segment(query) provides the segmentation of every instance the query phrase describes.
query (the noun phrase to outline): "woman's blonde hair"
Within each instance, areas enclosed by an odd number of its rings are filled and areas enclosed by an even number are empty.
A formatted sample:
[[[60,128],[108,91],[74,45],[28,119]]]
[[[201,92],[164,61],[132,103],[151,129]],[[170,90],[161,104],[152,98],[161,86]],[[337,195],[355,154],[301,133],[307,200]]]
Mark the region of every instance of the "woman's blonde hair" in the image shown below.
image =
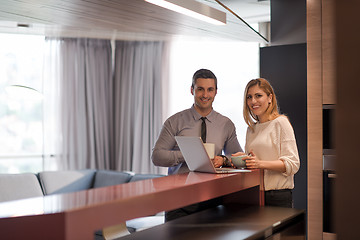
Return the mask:
[[[256,85],[258,85],[267,95],[268,96],[272,95],[271,103],[265,113],[269,116],[269,120],[272,120],[276,118],[280,115],[278,109],[277,101],[276,98],[275,93],[271,85],[266,79],[262,78],[256,78],[258,79],[253,79],[249,81],[245,89],[244,94],[244,98],[243,113],[244,119],[247,125],[253,130],[253,126],[259,121],[258,117],[250,110],[248,105],[247,104],[247,97],[249,89],[250,88]]]

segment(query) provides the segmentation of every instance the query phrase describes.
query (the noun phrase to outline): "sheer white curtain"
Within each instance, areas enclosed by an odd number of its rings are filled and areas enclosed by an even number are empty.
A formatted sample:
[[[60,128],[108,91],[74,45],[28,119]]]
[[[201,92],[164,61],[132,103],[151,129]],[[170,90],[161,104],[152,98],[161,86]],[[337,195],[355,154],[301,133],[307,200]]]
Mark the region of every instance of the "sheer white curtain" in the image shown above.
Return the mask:
[[[87,168],[125,170],[129,170],[139,173],[166,173],[164,169],[155,167],[150,160],[151,151],[160,131],[162,124],[162,98],[163,94],[162,85],[163,81],[168,81],[168,43],[162,42],[135,42],[117,41],[115,51],[115,62],[112,66],[111,43],[107,40],[85,39],[59,39],[49,38],[47,41],[49,48],[44,81],[44,92],[49,100],[44,104],[45,118],[53,121],[47,121],[47,136],[45,140],[48,151],[55,154],[58,164],[56,169],[80,169]],[[112,67],[115,73],[112,77]]]
[[[60,128],[60,110],[59,105],[60,101],[59,82],[59,65],[60,61],[59,56],[59,41],[46,38],[45,50],[43,68],[43,141],[43,170],[57,170],[59,166],[56,160],[57,156],[61,156],[58,147],[61,140]]]
[[[111,56],[111,44],[109,40],[87,39],[47,39],[53,47],[51,51],[52,59],[57,64],[57,70],[52,71],[56,74],[52,82],[52,87],[47,88],[56,92],[56,96],[58,101],[54,103],[54,107],[58,109],[58,114],[54,115],[58,117],[57,125],[58,129],[57,143],[57,148],[55,148],[55,154],[58,161],[58,169],[81,169],[86,168],[111,169],[111,145],[112,133],[111,129],[112,123],[112,98],[111,91],[112,87]]]
[[[117,170],[129,170],[140,173],[163,173],[163,169],[154,166],[150,160],[151,151],[160,131],[162,124],[162,81],[168,81],[168,43],[164,42],[135,42],[117,41],[115,51],[115,81],[114,85],[115,129],[115,147],[116,151],[115,156],[115,166]]]

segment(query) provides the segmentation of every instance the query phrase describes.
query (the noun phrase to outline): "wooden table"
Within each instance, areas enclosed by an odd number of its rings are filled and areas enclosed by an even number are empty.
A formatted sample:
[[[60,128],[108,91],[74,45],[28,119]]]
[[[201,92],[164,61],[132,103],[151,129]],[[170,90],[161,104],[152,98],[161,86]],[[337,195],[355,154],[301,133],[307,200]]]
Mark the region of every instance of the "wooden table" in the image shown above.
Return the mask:
[[[93,234],[97,230],[135,218],[152,215],[162,211],[166,211],[218,197],[223,196],[229,201],[244,201],[258,206],[261,202],[259,191],[260,187],[260,170],[255,170],[247,173],[217,174],[197,173],[193,172],[146,180],[66,194],[51,195],[43,197],[0,203],[0,227],[1,237],[5,239],[73,239],[79,240],[84,239],[94,239]]]

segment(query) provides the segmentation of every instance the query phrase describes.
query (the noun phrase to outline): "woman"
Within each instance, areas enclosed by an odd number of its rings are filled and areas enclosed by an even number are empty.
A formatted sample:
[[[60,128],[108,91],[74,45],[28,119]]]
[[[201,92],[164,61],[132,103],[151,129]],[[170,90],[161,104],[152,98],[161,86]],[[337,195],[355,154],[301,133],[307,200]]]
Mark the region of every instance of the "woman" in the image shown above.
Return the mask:
[[[294,174],[298,171],[300,164],[296,142],[293,129],[287,117],[284,115],[279,114],[276,97],[273,89],[268,81],[262,78],[250,80],[245,89],[244,100],[243,115],[248,127],[246,137],[245,152],[250,156],[243,159],[246,160],[246,167],[250,169],[264,169],[265,205],[270,206],[293,207],[292,194],[292,190],[294,187]],[[241,155],[245,153],[237,153],[236,155]]]

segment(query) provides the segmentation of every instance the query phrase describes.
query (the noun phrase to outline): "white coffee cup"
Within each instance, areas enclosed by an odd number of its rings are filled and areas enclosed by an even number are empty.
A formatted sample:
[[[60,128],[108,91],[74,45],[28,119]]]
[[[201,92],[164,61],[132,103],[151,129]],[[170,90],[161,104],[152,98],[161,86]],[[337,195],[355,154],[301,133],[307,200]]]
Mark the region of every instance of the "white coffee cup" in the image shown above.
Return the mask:
[[[215,153],[215,144],[213,143],[204,143],[204,146],[208,155],[209,155],[210,159],[214,159]]]

